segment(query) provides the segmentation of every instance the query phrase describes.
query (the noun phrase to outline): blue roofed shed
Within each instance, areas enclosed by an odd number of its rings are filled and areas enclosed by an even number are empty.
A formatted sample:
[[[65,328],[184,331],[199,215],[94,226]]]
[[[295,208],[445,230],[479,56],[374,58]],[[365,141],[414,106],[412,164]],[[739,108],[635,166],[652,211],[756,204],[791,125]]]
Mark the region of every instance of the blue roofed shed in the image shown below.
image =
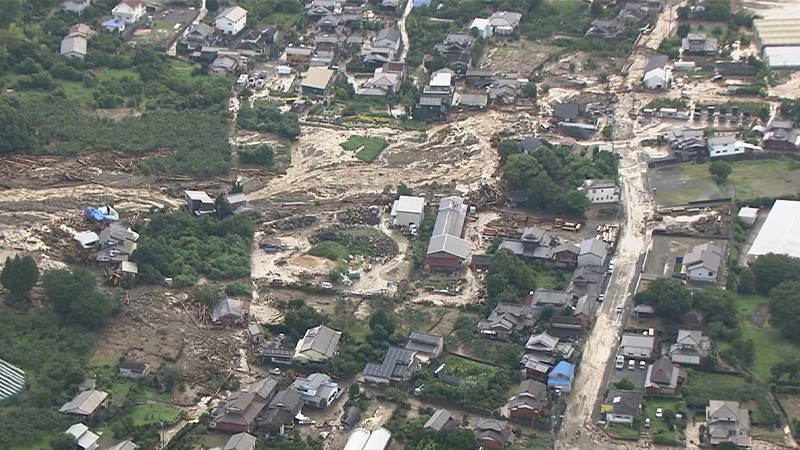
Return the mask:
[[[553,389],[559,389],[566,394],[570,392],[574,376],[575,366],[572,364],[565,361],[561,361],[553,368],[548,377],[548,388]]]

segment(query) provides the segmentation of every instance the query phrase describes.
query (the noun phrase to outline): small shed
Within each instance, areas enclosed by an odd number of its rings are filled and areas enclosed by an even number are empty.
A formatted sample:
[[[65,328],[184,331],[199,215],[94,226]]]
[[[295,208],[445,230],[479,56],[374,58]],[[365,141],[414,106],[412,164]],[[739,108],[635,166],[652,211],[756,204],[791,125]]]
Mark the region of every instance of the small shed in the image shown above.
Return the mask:
[[[345,412],[341,420],[341,425],[349,429],[354,428],[361,420],[361,410],[356,407],[349,407]]]
[[[752,226],[755,222],[757,217],[758,212],[758,208],[748,207],[742,207],[739,211],[737,216],[744,224],[748,226]]]

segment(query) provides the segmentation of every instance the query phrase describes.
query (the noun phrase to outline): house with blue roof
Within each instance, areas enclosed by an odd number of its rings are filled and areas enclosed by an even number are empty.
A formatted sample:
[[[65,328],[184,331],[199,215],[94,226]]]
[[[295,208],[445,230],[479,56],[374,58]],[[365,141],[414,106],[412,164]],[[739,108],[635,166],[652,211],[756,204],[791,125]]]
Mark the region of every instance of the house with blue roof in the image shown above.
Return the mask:
[[[574,377],[575,365],[562,360],[550,371],[548,378],[548,389],[558,389],[562,392],[569,393],[571,388]]]

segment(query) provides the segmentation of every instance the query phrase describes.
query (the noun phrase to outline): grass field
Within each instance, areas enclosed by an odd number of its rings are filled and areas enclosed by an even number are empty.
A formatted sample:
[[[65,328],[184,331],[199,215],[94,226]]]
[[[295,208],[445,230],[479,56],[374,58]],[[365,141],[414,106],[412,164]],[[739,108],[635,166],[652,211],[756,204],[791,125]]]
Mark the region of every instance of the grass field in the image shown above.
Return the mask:
[[[767,303],[768,299],[758,296],[744,296],[739,298],[738,306],[739,315],[743,332],[743,338],[753,340],[755,347],[755,360],[752,370],[761,380],[767,380],[770,376],[770,369],[776,362],[788,359],[800,359],[800,347],[787,340],[776,330],[769,325],[768,317],[764,320],[756,320],[755,314],[768,315],[763,306],[759,309],[759,305]],[[763,321],[763,325],[758,327],[755,323]]]
[[[584,2],[577,0],[561,0],[557,1],[551,1],[550,5],[562,15],[568,15],[573,14],[579,9],[580,9]]]
[[[133,425],[137,427],[157,423],[164,422],[165,425],[173,423],[177,420],[180,414],[180,410],[172,406],[164,405],[146,404],[148,405],[138,405],[134,407],[132,414]]]
[[[488,379],[495,375],[498,369],[495,367],[456,356],[449,355],[442,359],[442,363],[446,365],[448,374],[463,379],[472,380],[480,383],[488,381]]]
[[[385,139],[362,136],[351,136],[344,142],[340,143],[340,146],[346,150],[357,151],[356,156],[359,160],[366,162],[371,162],[375,160],[386,147],[388,147],[388,143]]]
[[[171,401],[171,394],[168,392],[159,392],[148,386],[139,386],[135,383],[131,381],[122,381],[114,384],[110,390],[113,395],[114,401],[116,403],[122,403],[130,394],[131,390],[134,386],[136,387],[135,394],[137,400],[147,400],[158,401],[167,403]]]
[[[676,401],[668,399],[645,399],[644,417],[650,418],[651,424],[650,429],[644,429],[652,435],[661,434],[665,434],[675,439],[675,432],[668,430],[666,422],[661,418],[656,418],[656,410],[659,408],[666,410],[676,411]]]
[[[337,242],[327,241],[322,241],[309,250],[308,254],[336,261],[340,261],[347,258],[349,255],[348,249],[343,245]]]

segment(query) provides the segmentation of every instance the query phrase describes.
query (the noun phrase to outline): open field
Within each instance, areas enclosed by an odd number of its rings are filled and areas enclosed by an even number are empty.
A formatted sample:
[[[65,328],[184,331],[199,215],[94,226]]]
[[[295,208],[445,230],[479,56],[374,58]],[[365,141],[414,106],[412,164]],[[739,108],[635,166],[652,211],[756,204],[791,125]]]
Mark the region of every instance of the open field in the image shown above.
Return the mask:
[[[371,162],[375,160],[385,148],[389,145],[386,139],[363,136],[358,136],[354,135],[349,137],[346,141],[341,143],[340,146],[346,150],[357,151],[356,156],[359,160],[366,162]]]
[[[176,421],[180,414],[180,410],[174,407],[166,405],[148,404],[143,405],[138,405],[133,408],[132,418],[134,426],[141,426],[161,423],[170,424]]]
[[[518,73],[527,75],[544,62],[552,55],[561,51],[555,46],[524,40],[513,41],[503,40],[501,41],[491,41],[485,51],[481,64],[482,68],[496,73]],[[555,2],[558,4],[563,2]]]
[[[702,164],[688,163],[649,171],[650,183],[656,190],[655,194],[659,204],[666,205],[686,204],[691,201],[706,200],[734,196],[738,199],[749,199],[757,197],[771,197],[789,194],[797,194],[800,189],[800,164],[789,160],[763,160],[759,161],[746,161],[731,163],[733,170],[727,182],[720,185],[714,182],[708,171],[709,163]]]
[[[753,340],[755,347],[755,361],[752,369],[757,376],[763,380],[770,378],[770,369],[775,362],[791,359],[800,359],[800,347],[784,338],[780,333],[769,325],[769,314],[768,299],[758,296],[743,296],[738,299],[738,307],[743,333],[743,338]]]
[[[677,400],[667,399],[645,399],[644,416],[651,419],[651,425],[649,429],[642,429],[652,435],[663,435],[675,439],[675,432],[669,430],[666,423],[663,418],[656,418],[656,409],[661,408],[664,410],[670,410],[675,413]]]

